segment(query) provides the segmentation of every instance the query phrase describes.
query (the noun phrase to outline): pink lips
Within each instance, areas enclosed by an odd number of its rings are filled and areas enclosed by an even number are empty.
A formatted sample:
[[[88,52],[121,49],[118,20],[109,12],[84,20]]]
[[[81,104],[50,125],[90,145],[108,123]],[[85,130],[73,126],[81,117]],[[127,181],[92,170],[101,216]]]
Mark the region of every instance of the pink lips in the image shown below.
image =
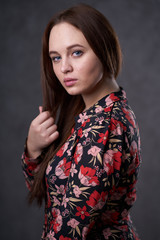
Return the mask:
[[[67,87],[73,86],[77,81],[77,79],[70,78],[66,78],[65,77],[64,82]]]

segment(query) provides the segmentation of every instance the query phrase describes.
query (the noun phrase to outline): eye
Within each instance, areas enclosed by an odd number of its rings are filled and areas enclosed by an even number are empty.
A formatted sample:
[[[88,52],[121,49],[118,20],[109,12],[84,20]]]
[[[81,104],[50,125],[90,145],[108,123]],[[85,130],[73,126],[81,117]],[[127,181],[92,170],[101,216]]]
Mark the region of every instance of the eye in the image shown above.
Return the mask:
[[[51,60],[54,62],[59,62],[61,58],[60,56],[53,56],[55,57],[51,57]]]
[[[80,56],[84,53],[80,50],[75,51],[73,52],[73,56],[78,57],[76,56]]]

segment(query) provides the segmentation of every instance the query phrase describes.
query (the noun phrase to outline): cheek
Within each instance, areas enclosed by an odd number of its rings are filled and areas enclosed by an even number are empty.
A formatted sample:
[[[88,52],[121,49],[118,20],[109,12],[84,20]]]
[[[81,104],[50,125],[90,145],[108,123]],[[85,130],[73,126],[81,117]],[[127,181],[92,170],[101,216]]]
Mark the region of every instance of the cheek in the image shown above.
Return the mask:
[[[98,75],[96,76],[101,75],[103,75],[103,68],[101,63],[98,58],[94,55],[89,55],[91,56],[87,56],[86,59],[83,60],[83,62],[80,62],[82,63],[76,66],[77,71],[81,72],[83,76],[86,75]]]
[[[60,70],[59,66],[54,66],[53,69],[54,72],[59,81],[61,82],[62,78],[62,74]]]
[[[101,79],[103,75],[103,68],[101,62],[97,59],[95,59],[91,58],[91,59],[84,61],[82,65],[77,66],[77,71],[79,71],[82,75],[83,76],[89,78],[96,78]]]

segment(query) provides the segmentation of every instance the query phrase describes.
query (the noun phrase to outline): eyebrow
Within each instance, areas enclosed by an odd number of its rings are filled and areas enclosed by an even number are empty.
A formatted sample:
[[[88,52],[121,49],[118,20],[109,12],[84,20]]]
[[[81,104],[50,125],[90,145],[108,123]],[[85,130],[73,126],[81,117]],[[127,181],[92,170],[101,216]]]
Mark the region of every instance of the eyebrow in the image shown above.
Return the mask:
[[[74,44],[69,46],[68,45],[67,50],[73,49],[71,48],[78,47],[85,48],[85,47],[79,44]],[[59,52],[55,51],[49,51],[49,55],[53,54],[57,54]]]

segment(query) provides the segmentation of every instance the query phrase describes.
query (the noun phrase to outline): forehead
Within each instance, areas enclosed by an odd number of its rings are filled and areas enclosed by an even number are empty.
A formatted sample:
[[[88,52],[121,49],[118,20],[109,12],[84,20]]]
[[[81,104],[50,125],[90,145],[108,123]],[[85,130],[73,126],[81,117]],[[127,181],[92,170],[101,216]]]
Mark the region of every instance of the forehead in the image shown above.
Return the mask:
[[[85,47],[89,47],[89,45],[86,39],[81,31],[72,25],[64,22],[65,23],[60,23],[54,26],[51,31],[50,33],[49,42],[49,50],[53,50],[57,51],[67,47],[71,45],[78,44],[82,45]]]

